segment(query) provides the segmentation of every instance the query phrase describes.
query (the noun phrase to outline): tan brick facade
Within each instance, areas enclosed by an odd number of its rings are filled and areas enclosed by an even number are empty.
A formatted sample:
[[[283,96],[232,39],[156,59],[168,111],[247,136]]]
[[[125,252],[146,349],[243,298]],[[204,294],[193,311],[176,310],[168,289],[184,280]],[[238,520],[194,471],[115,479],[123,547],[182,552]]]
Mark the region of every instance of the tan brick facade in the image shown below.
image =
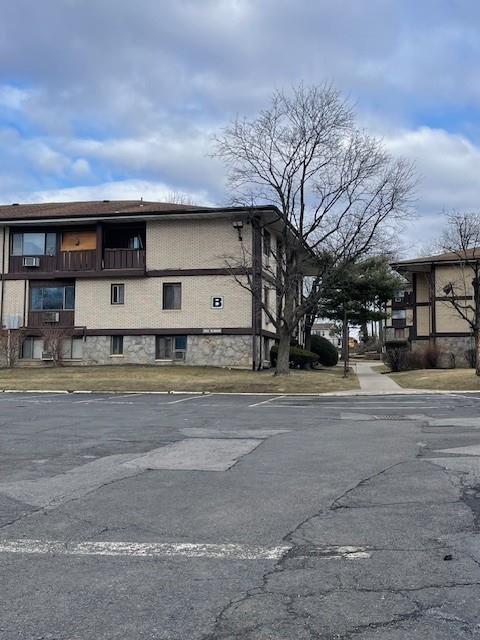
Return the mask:
[[[76,285],[76,297],[75,326],[85,326],[89,329],[187,328],[250,328],[252,320],[251,295],[229,276],[186,276],[184,277],[164,278],[156,277],[124,279],[78,279]],[[162,310],[162,293],[163,283],[182,283],[181,310]],[[111,284],[123,283],[125,287],[125,303],[121,305],[111,305]],[[223,296],[223,309],[212,309],[212,296]]]
[[[216,219],[212,220],[164,221],[148,222],[146,247],[147,251],[147,270],[182,269],[202,269],[225,268],[227,263],[235,262],[242,259],[244,255],[250,262],[252,245],[252,229],[250,225],[246,225],[242,231],[242,242],[239,241],[238,232],[233,226],[231,219]],[[241,253],[243,246],[245,253]]]

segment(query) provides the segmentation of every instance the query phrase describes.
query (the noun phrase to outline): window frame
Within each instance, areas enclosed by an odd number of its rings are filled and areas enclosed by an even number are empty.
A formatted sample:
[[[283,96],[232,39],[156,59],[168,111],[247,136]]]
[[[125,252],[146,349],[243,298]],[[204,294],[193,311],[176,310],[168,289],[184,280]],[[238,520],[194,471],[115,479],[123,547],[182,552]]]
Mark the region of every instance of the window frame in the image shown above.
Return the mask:
[[[163,283],[162,290],[162,310],[181,310],[182,306],[182,282],[169,282],[167,283]],[[179,292],[178,299],[178,306],[166,306],[166,292],[168,287],[178,287]],[[175,293],[173,297],[175,303]]]
[[[14,230],[11,232],[10,251],[10,256],[15,257],[31,256],[35,257],[44,256],[55,256],[58,252],[58,233],[54,231],[18,231]],[[43,235],[43,248],[41,253],[33,252],[25,252],[25,235],[36,235],[38,236]],[[15,240],[16,237],[20,237],[21,241],[20,252],[14,250]],[[53,236],[53,243],[49,243],[49,235],[51,241]]]
[[[110,295],[111,304],[116,306],[125,304],[125,283],[112,283],[111,286],[111,297]],[[118,295],[118,300],[115,300],[114,292],[117,291]]]
[[[110,335],[110,357],[123,357],[124,353],[124,335]],[[118,341],[119,350],[116,353],[115,343]]]
[[[181,362],[185,362],[188,345],[188,335],[155,335],[155,361]],[[161,351],[159,347],[160,341],[168,342],[169,345],[168,350],[164,349],[165,353],[169,352],[169,356],[165,355],[161,358]],[[177,347],[177,340],[181,339],[185,341],[185,347]],[[177,357],[177,354],[182,354],[181,357]]]
[[[29,295],[29,311],[39,312],[46,311],[75,311],[75,284],[51,285],[37,285],[33,282],[30,286]],[[46,289],[63,289],[62,304],[62,308],[54,308],[36,307],[33,303],[33,294],[34,290],[44,290]],[[67,289],[73,289],[73,306],[67,306]],[[41,299],[43,304],[45,297],[42,293]]]

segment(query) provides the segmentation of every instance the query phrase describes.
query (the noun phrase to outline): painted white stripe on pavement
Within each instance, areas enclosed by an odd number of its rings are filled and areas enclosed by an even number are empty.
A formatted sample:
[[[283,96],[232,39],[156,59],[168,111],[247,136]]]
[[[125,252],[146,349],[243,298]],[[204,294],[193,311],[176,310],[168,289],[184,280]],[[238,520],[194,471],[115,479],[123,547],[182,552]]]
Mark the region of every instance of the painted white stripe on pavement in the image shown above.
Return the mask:
[[[250,408],[259,406],[267,404],[273,402],[274,400],[278,400],[287,397],[286,395],[282,395],[280,396],[275,396],[267,400],[252,404],[249,405]]]
[[[277,560],[290,550],[291,546],[283,545],[270,547],[236,544],[204,544],[182,543],[139,543],[117,542],[71,542],[32,540],[6,540],[0,541],[0,553],[48,555],[85,556],[167,557],[202,558],[240,560]]]
[[[188,398],[183,398],[178,400],[172,401],[165,403],[166,404],[174,404],[193,400],[207,397],[211,394],[206,393],[201,395],[186,397]]]

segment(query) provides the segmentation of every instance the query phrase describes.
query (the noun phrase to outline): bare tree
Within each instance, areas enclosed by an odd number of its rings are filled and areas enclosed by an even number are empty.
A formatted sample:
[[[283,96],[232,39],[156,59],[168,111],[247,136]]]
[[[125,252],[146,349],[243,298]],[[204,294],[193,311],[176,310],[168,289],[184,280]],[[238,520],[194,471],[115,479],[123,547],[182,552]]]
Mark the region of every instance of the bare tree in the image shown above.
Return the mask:
[[[23,331],[20,329],[0,329],[0,363],[3,362],[6,366],[10,368],[15,366],[20,356],[23,340]]]
[[[356,128],[351,107],[334,88],[328,85],[307,87],[300,85],[290,95],[278,90],[273,95],[270,106],[251,120],[238,118],[224,129],[216,141],[216,155],[224,160],[228,168],[229,182],[235,205],[274,204],[279,210],[281,249],[270,253],[268,278],[277,296],[276,314],[270,309],[256,287],[253,276],[248,276],[248,251],[243,251],[244,265],[236,257],[226,262],[232,267],[244,266],[246,277],[238,279],[239,283],[248,288],[275,328],[279,339],[276,373],[288,373],[290,341],[302,318],[316,307],[321,297],[322,286],[331,271],[356,260],[363,255],[385,246],[397,221],[409,213],[414,180],[412,165],[404,160],[393,161],[379,141]],[[310,275],[308,292],[302,292],[305,274]]]
[[[480,213],[453,213],[448,215],[448,223],[441,240],[441,245],[444,251],[453,253],[459,260],[458,278],[441,283],[444,296],[444,302],[452,308],[467,324],[470,328],[474,337],[476,360],[476,375],[480,377]]]
[[[58,366],[62,363],[64,354],[64,345],[66,340],[71,338],[73,334],[72,328],[53,325],[49,325],[42,328],[42,334],[44,351],[49,353],[54,366]]]

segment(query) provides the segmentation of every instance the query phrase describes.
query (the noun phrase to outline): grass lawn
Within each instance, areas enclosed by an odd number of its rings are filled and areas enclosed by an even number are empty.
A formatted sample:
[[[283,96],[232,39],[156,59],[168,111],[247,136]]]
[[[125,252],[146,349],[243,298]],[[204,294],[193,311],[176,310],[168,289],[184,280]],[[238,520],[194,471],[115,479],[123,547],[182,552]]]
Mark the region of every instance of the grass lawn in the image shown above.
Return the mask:
[[[355,373],[350,373],[347,379],[342,378],[342,368],[337,367],[308,371],[295,370],[288,376],[276,377],[269,371],[258,372],[239,370],[233,370],[210,367],[117,365],[117,366],[37,368],[0,369],[0,389],[37,390],[54,390],[131,391],[190,391],[233,392],[314,393],[358,389],[359,385]]]
[[[476,390],[480,391],[480,378],[476,376],[473,369],[429,369],[425,370],[419,370],[390,373],[390,377],[403,387],[407,388],[437,390]]]

